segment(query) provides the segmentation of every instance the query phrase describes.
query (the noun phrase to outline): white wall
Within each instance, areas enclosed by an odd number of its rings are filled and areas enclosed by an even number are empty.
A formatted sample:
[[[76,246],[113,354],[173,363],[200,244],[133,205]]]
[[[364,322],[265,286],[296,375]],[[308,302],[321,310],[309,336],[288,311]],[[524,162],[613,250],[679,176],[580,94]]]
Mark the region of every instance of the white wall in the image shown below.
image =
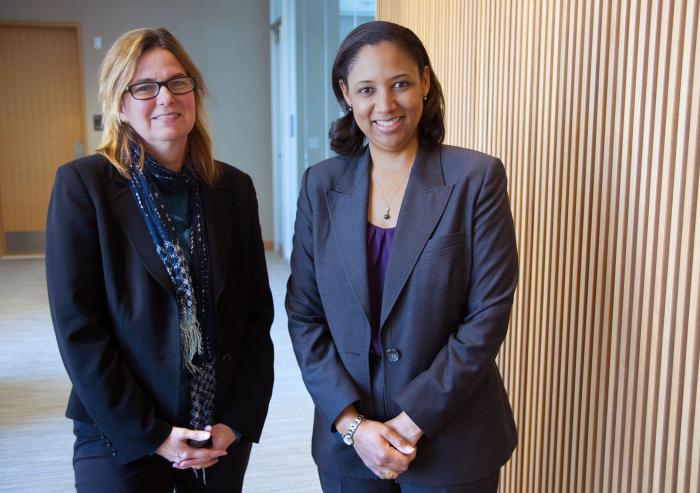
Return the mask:
[[[87,149],[91,152],[97,145],[101,136],[92,128],[92,115],[100,112],[97,100],[97,73],[105,52],[117,37],[127,30],[143,27],[166,27],[177,37],[202,72],[210,92],[208,109],[216,158],[234,165],[251,174],[257,190],[264,239],[273,240],[272,167],[269,79],[269,26],[267,1],[233,0],[162,0],[109,2],[97,0],[1,0],[0,5],[0,20],[41,21],[79,23],[81,28],[87,135]],[[93,50],[92,39],[98,36],[102,38],[103,50]]]

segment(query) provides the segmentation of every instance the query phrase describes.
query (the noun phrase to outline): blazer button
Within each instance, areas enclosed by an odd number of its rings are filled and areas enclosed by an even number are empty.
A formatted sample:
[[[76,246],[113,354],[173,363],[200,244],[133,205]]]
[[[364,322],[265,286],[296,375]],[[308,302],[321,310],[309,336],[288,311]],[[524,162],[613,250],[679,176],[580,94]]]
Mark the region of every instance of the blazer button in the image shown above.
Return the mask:
[[[396,362],[400,360],[401,356],[400,352],[396,349],[395,348],[391,348],[386,350],[386,356],[389,362]]]

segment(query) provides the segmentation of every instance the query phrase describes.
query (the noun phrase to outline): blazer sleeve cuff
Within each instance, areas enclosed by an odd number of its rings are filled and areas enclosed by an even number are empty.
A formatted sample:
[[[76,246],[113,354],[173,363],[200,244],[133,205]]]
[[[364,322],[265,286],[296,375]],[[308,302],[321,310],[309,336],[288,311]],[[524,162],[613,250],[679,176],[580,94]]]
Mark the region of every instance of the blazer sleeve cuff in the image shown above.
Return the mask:
[[[401,409],[407,414],[426,436],[431,437],[435,436],[444,424],[445,420],[440,408],[434,406],[435,403],[424,397],[432,393],[423,387],[419,382],[414,381],[409,388],[405,389],[395,400]]]
[[[123,465],[134,461],[146,456],[155,454],[157,450],[168,437],[172,431],[173,426],[165,421],[156,420],[153,427],[144,437],[143,441],[136,445],[132,446],[126,445],[116,450],[114,456],[115,460],[118,464]]]
[[[339,401],[340,402],[345,402],[340,407],[336,407],[335,410],[329,410],[330,415],[334,416],[330,422],[330,431],[336,434],[337,430],[335,426],[335,422],[341,414],[348,406],[352,405],[356,405],[360,400],[359,395],[355,400]]]

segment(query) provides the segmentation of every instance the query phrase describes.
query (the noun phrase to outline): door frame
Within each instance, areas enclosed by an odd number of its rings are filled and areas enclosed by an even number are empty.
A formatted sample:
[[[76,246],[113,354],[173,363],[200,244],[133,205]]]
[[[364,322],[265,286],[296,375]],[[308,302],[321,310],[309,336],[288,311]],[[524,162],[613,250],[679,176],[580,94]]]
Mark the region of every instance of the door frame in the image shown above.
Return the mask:
[[[80,25],[79,23],[73,23],[42,21],[27,21],[0,19],[0,28],[7,27],[51,28],[70,29],[74,30],[76,35],[76,49],[78,57],[79,77],[80,82],[79,87],[80,104],[79,111],[81,116],[82,130],[82,140],[83,148],[86,149],[87,145],[87,136],[85,90],[85,86],[83,60],[82,39]],[[0,257],[6,255],[6,232],[4,227],[2,205],[2,200],[0,200]]]
[[[295,0],[270,0],[270,10],[275,19],[270,19],[270,27],[278,32],[279,40],[271,39],[271,85],[273,156],[273,178],[275,230],[275,249],[282,254],[285,259],[290,259],[297,198],[299,189],[298,150],[297,83],[296,20],[295,10],[296,4]]]

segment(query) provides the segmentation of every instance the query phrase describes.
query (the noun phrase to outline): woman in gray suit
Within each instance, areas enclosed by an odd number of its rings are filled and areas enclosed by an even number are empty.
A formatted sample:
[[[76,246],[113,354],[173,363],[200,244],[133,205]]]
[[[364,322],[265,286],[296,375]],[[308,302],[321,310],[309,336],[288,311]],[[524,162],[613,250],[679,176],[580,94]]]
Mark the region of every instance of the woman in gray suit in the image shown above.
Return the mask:
[[[395,24],[380,21],[363,24],[350,33],[339,48],[332,70],[332,87],[344,113],[330,129],[331,148],[339,154],[308,169],[303,177],[299,199],[286,303],[290,333],[303,378],[316,406],[312,450],[324,491],[496,492],[500,468],[515,450],[517,437],[512,413],[495,359],[507,330],[517,277],[517,252],[504,168],[499,159],[475,151],[444,145],[444,99],[424,46],[412,31]]]

